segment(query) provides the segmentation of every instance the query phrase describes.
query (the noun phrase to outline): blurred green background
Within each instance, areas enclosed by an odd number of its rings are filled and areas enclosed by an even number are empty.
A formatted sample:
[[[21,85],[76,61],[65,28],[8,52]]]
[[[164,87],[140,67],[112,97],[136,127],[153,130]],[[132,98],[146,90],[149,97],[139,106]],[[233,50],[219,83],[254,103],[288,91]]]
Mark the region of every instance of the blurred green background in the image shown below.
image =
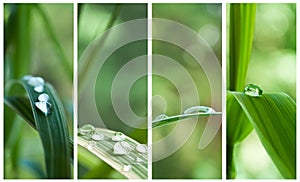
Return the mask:
[[[216,136],[212,141],[205,149],[201,150],[198,147],[200,139],[207,122],[207,118],[199,119],[196,127],[193,131],[188,139],[180,149],[168,157],[153,163],[153,178],[160,179],[220,179],[222,170],[221,161],[222,148],[221,145],[221,130],[219,130]],[[221,4],[153,4],[153,18],[159,18],[172,20],[182,24],[198,34],[207,44],[213,52],[221,65],[221,44],[222,37],[221,28],[222,16],[221,9]],[[211,96],[212,94],[210,84],[217,84],[221,87],[221,82],[210,83],[203,69],[195,59],[185,50],[173,44],[158,40],[153,40],[153,54],[163,55],[172,59],[183,67],[192,78],[195,85],[196,85],[198,98],[200,102],[195,105],[211,106],[213,104],[218,107],[212,108],[217,111],[221,111],[221,101],[218,103],[211,103]],[[181,114],[183,112],[181,108],[183,105],[181,98],[184,94],[187,98],[184,102],[190,106],[194,106],[196,98],[189,96],[190,88],[186,85],[187,80],[182,80],[179,84],[175,85],[167,78],[157,75],[153,75],[153,86],[152,95],[155,96],[152,103],[153,115],[153,119],[158,115],[164,113],[169,116]],[[153,129],[153,143],[154,143],[169,136],[177,124],[169,125]],[[181,131],[173,135],[169,143],[165,142],[165,148],[168,149],[178,142],[177,136],[181,135],[181,132],[192,132],[184,129],[191,121],[185,120],[181,122],[182,126]],[[166,72],[174,73],[173,78],[178,80],[182,79],[176,68],[171,66],[165,68]],[[160,69],[156,62],[155,58],[153,58],[153,72]],[[166,33],[157,31],[155,25],[153,25],[153,31],[157,34]],[[221,90],[214,90],[214,94],[221,96]],[[208,49],[203,49],[203,55],[209,54]],[[180,93],[176,87],[183,88],[183,93]],[[221,70],[217,73],[211,73],[216,75],[220,74]],[[169,34],[176,32],[176,30],[172,30]],[[203,61],[214,61],[204,59]],[[170,31],[170,30],[159,30],[162,31]]]
[[[247,83],[253,83],[261,86],[264,92],[285,92],[295,100],[296,100],[296,4],[261,4],[257,4],[255,29],[251,59],[248,70]],[[255,132],[252,132],[241,144],[237,153],[237,178],[282,178],[274,165],[262,146]],[[227,7],[227,15],[229,11],[229,4]],[[229,16],[227,16],[227,23],[229,22]],[[228,30],[229,23],[226,24]],[[229,59],[227,55],[227,60]]]
[[[113,107],[112,100],[112,83],[118,72],[124,66],[133,59],[140,56],[147,55],[147,40],[133,41],[119,48],[112,53],[107,60],[93,59],[86,60],[90,65],[87,69],[88,74],[97,74],[96,82],[94,87],[95,95],[95,101],[98,113],[101,117],[103,124],[96,118],[83,119],[88,113],[91,107],[96,107],[92,104],[84,106],[79,102],[78,106],[79,112],[79,116],[78,125],[81,126],[88,123],[96,127],[100,127],[122,132],[128,136],[141,143],[147,143],[147,129],[135,128],[129,126],[118,117]],[[106,41],[110,39],[102,38],[97,39],[105,31],[115,27],[125,22],[136,19],[147,18],[147,4],[111,4],[78,4],[78,45],[79,71],[81,68],[81,58],[83,54],[92,49],[98,52],[102,49],[106,49],[119,42],[118,38],[131,32],[130,28],[119,34],[112,33],[107,35],[116,42]],[[141,122],[146,124],[147,120],[147,96],[146,57],[143,59],[144,63],[145,76],[137,80],[130,89],[129,95],[125,95],[122,91],[127,85],[121,86],[119,93],[120,100],[117,102],[124,102],[123,98],[129,97],[129,103],[132,110],[136,115],[145,118]],[[78,170],[79,178],[123,178],[109,166],[98,160],[94,166],[84,163],[84,156],[79,155],[79,163]],[[93,81],[87,76],[79,72],[79,99],[85,99],[86,92],[81,92],[81,86],[85,80]],[[93,62],[104,62],[99,72],[94,72],[91,70],[95,67]],[[91,43],[102,41],[100,47],[88,47]],[[128,75],[125,74],[123,79],[129,79],[129,72]],[[140,27],[146,31],[146,20],[145,27]],[[131,73],[136,70],[130,70]],[[130,27],[133,28],[140,28],[138,27]]]
[[[70,135],[72,138],[73,128],[73,124],[72,120],[73,114],[72,91],[73,47],[73,4],[4,4],[4,82],[5,86],[10,80],[19,79],[25,75],[33,75],[42,77],[48,82],[54,86],[63,103],[68,118]],[[4,178],[45,178],[43,150],[41,142],[36,131],[32,128],[11,110],[5,105],[4,112]],[[10,88],[6,86],[4,90],[6,95]]]

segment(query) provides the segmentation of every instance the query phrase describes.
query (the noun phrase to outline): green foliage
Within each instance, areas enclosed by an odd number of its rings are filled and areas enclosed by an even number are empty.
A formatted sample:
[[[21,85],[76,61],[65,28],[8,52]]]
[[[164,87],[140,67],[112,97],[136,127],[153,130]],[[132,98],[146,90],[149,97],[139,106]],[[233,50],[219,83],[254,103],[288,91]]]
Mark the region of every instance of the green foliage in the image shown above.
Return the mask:
[[[254,28],[254,21],[256,13],[255,8],[256,4],[230,4],[230,23],[229,30],[230,34],[229,39],[230,48],[229,61],[229,68],[230,74],[228,79],[229,83],[228,87],[230,91],[227,92],[227,178],[231,179],[236,177],[235,157],[238,144],[242,142],[251,132],[254,128],[260,140],[260,141],[268,154],[284,178],[292,179],[296,178],[296,104],[287,94],[281,93],[265,93],[257,97],[251,97],[242,92],[235,91],[243,91],[246,82],[248,67],[252,50],[252,43]]]
[[[62,163],[68,163],[68,166],[59,172],[60,168],[57,164],[58,160],[53,160],[56,166],[56,171],[50,171],[54,169],[47,168],[47,176],[44,161],[43,148],[37,132],[30,127],[38,130],[35,119],[29,99],[24,94],[24,88],[22,88],[20,83],[15,84],[13,80],[19,79],[23,76],[29,74],[42,76],[53,84],[57,90],[67,111],[66,120],[72,125],[72,106],[71,102],[72,98],[72,68],[73,44],[72,38],[73,22],[72,10],[72,4],[20,4],[4,3],[4,10],[4,87],[5,102],[4,113],[4,138],[5,148],[4,153],[5,159],[4,178],[52,178],[50,177],[70,178],[72,173],[70,168],[73,152],[73,141],[67,137],[62,135],[59,137],[65,137],[68,149],[61,148],[63,153],[69,153],[65,156],[61,156]],[[15,91],[13,97],[11,94],[11,85],[12,83]],[[27,126],[23,121],[23,119],[31,125]],[[51,150],[45,151],[49,155]],[[67,130],[72,131],[72,126]],[[53,88],[49,85],[49,89]],[[42,142],[46,143],[46,139]],[[57,144],[56,141],[52,144]],[[56,131],[60,133],[63,131]],[[21,117],[16,114],[17,112]]]

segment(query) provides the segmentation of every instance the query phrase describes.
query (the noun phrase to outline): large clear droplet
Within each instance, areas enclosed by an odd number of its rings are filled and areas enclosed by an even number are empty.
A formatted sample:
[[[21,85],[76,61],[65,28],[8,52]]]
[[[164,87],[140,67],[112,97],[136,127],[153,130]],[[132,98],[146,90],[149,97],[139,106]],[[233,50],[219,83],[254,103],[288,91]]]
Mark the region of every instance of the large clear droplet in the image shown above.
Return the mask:
[[[52,112],[51,108],[52,110],[52,105],[48,102],[41,101],[39,102],[35,102],[35,106],[46,115],[50,114]]]
[[[131,167],[131,165],[124,165],[123,167],[123,171],[126,172],[130,171]]]
[[[143,144],[139,144],[136,146],[136,150],[141,153],[147,153],[148,150],[147,145]]]
[[[82,135],[92,136],[95,132],[95,127],[93,125],[87,124],[85,125],[80,128],[79,129],[79,133]]]
[[[91,138],[96,141],[104,140],[104,135],[100,133],[96,132],[92,135],[92,137]]]
[[[129,154],[129,153],[132,149],[129,143],[122,141],[120,142],[115,143],[115,144],[113,148],[115,154],[121,155],[125,155]]]
[[[49,101],[49,95],[45,93],[41,94],[40,94],[38,98],[39,101],[41,101],[45,102]]]
[[[38,93],[42,93],[44,90],[44,85],[38,85],[40,86],[35,86],[34,89],[34,91]]]
[[[191,107],[187,109],[182,113],[185,114],[189,114],[204,113],[211,113],[215,112],[215,110],[209,107],[205,106],[195,106]]]
[[[122,141],[126,139],[126,137],[123,133],[119,132],[116,132],[114,136],[113,135],[111,139],[114,141]]]
[[[263,91],[260,86],[253,84],[249,84],[247,85],[246,85],[244,89],[244,93],[249,96],[256,97],[258,97],[262,95]]]
[[[155,118],[155,122],[157,120],[161,120],[169,117],[165,114],[161,114],[159,115]]]
[[[42,85],[44,85],[44,83],[45,83],[43,78],[39,77],[32,77],[28,79],[28,84],[34,87]]]

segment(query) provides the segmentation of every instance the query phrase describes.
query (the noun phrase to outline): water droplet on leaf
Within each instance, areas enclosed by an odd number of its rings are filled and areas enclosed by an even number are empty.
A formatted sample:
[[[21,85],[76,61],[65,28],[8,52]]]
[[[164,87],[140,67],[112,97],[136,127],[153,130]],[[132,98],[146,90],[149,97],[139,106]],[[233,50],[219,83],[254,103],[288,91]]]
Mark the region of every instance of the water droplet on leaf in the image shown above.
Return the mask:
[[[41,101],[45,102],[49,101],[49,95],[45,93],[41,94],[40,94],[38,98],[39,101]]]
[[[39,85],[39,86],[34,87],[34,91],[39,92],[37,93],[42,93],[44,90],[44,86],[43,85]]]
[[[122,141],[120,142],[118,142],[114,145],[113,150],[114,148],[114,153],[120,155],[125,155],[129,154],[129,153],[132,149],[129,143]]]
[[[191,107],[187,109],[182,113],[185,114],[189,114],[204,113],[211,113],[215,112],[215,110],[209,107],[205,106],[195,106]]]
[[[96,145],[97,143],[94,141],[90,141],[88,144],[87,149],[89,150],[93,149]]]
[[[131,165],[124,165],[123,167],[123,171],[126,172],[127,172],[131,169]]]
[[[91,138],[94,140],[99,141],[99,140],[103,140],[104,139],[104,135],[100,133],[95,132],[97,133],[93,134]]]
[[[144,161],[140,158],[138,157],[137,157],[136,158],[136,162],[140,163]]]
[[[82,135],[86,135],[90,136],[94,134],[95,132],[95,127],[89,124],[87,124],[85,125],[80,128],[79,129],[79,133]]]
[[[148,150],[147,145],[143,144],[139,144],[136,146],[136,150],[141,153],[147,153]]]
[[[113,135],[111,139],[114,141],[122,141],[126,139],[126,137],[123,133],[119,132],[116,132],[114,136]]]
[[[44,83],[45,83],[43,78],[39,77],[32,77],[28,79],[28,84],[35,87],[37,86],[44,85]]]
[[[52,105],[48,102],[41,101],[39,102],[35,102],[35,106],[46,115],[50,114],[51,112]]]
[[[161,120],[169,117],[165,114],[161,114],[159,115],[154,119],[157,120]]]
[[[249,96],[256,97],[258,97],[262,95],[263,91],[258,85],[253,84],[249,84],[247,85],[246,85],[244,89],[244,93]]]

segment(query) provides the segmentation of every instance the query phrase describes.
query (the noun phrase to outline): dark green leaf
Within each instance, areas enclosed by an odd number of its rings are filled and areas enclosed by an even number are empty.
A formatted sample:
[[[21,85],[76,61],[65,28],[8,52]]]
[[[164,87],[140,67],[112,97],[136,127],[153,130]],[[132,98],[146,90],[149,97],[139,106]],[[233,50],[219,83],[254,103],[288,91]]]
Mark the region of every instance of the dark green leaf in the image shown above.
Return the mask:
[[[71,161],[70,162],[71,156],[69,145],[69,137],[66,118],[64,112],[62,105],[55,91],[52,86],[46,83],[44,86],[44,93],[48,94],[50,98],[49,102],[52,104],[52,111],[47,116],[35,106],[35,102],[39,100],[38,99],[39,93],[35,92],[33,87],[27,84],[28,83],[24,80],[20,81],[15,84],[21,84],[25,89],[29,97],[29,101],[24,98],[7,96],[5,99],[5,103],[6,103],[19,113],[28,123],[37,129],[41,138],[44,150],[45,155],[46,167],[48,178],[71,178],[71,167],[70,169]],[[32,121],[32,116],[34,119],[34,124]],[[30,111],[32,112],[30,115]]]

